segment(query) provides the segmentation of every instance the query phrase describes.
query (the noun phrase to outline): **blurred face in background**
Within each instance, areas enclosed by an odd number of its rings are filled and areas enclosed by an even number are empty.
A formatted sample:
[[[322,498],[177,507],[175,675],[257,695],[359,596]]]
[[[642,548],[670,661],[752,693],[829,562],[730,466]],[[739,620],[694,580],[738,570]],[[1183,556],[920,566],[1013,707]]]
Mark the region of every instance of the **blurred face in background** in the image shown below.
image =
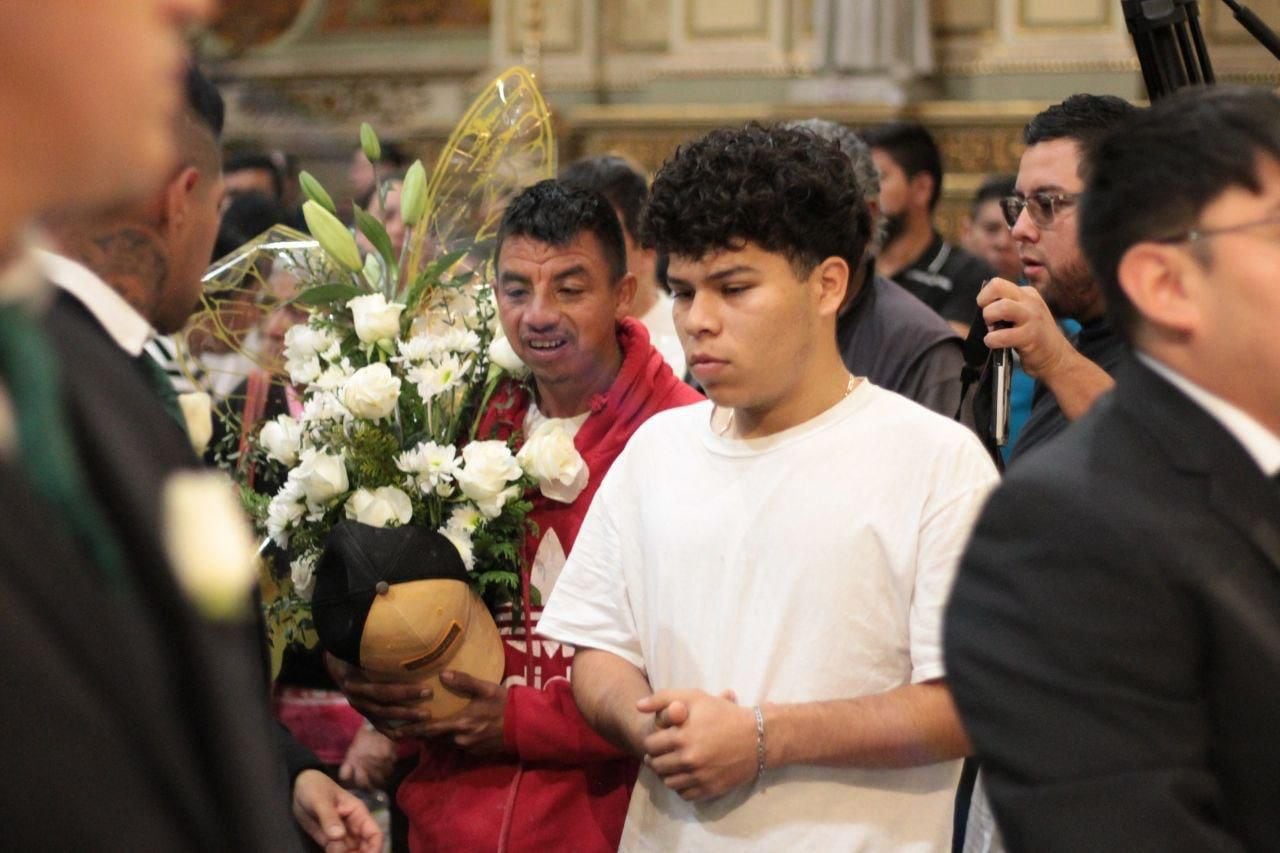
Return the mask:
[[[962,241],[963,248],[984,260],[996,270],[999,276],[1013,282],[1018,282],[1022,274],[1022,267],[1010,228],[1006,222],[998,199],[989,199],[982,202],[976,207],[972,218],[966,218]]]
[[[22,153],[22,185],[1,188],[10,197],[28,195],[39,210],[68,205],[90,205],[135,198],[157,188],[175,164],[174,120],[179,111],[187,52],[182,35],[188,26],[203,21],[212,11],[214,0],[0,0],[0,56],[4,56],[4,70],[0,77],[0,115],[5,116],[6,151]]]
[[[284,269],[276,269],[267,280],[265,297],[268,313],[264,323],[264,342],[261,357],[262,364],[270,369],[283,369],[284,360],[283,356],[285,335],[292,326],[307,322],[308,313],[290,301],[299,291],[300,284],[296,275]]]

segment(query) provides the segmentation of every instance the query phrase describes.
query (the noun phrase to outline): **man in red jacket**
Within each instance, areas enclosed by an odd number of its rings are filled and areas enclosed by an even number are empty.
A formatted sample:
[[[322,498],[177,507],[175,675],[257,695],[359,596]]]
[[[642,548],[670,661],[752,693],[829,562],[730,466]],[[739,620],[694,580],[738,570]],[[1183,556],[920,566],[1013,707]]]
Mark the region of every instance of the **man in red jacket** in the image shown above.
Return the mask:
[[[537,622],[596,489],[633,432],[654,413],[702,399],[676,377],[653,346],[643,325],[626,317],[637,283],[626,269],[624,240],[616,215],[604,197],[554,181],[544,181],[517,195],[506,211],[498,234],[496,300],[507,341],[529,370],[532,382],[511,380],[499,387],[483,416],[478,435],[520,442],[546,421],[556,419],[571,432],[590,473],[583,489],[567,503],[532,493],[537,534],[526,543],[520,612],[504,605],[494,615],[507,647],[503,683],[485,683],[460,672],[441,676],[451,689],[474,697],[462,714],[433,722],[418,711],[418,688],[372,684],[357,671],[337,667],[340,683],[354,705],[395,738],[421,738],[421,762],[400,788],[399,802],[409,819],[413,850],[537,850],[614,851],[618,844],[637,763],[594,733],[576,709],[568,679],[573,648],[534,637]]]

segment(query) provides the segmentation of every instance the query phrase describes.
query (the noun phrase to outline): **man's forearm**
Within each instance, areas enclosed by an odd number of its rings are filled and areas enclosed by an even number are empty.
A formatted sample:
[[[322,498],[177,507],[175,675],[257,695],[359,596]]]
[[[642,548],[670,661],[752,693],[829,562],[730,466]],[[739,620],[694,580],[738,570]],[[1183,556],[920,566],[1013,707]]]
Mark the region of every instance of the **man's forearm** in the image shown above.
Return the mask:
[[[971,751],[949,692],[942,681],[900,687],[882,694],[853,699],[763,706],[766,724],[767,767],[796,764],[882,768],[919,766],[963,757]]]
[[[571,681],[575,701],[584,718],[596,732],[627,753],[639,756],[644,754],[643,739],[652,729],[651,717],[636,710],[636,703],[652,692],[643,672],[627,661],[609,652],[579,648],[573,657]]]
[[[1053,395],[1065,417],[1073,421],[1083,416],[1100,396],[1110,390],[1115,384],[1111,376],[1094,362],[1072,350],[1070,356],[1051,372],[1040,377]]]

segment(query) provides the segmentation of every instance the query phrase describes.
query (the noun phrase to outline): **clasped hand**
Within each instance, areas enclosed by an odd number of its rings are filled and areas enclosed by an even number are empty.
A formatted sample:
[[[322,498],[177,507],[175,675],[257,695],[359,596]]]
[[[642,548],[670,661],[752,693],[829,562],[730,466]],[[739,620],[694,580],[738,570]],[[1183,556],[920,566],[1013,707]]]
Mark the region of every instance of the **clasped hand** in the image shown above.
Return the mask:
[[[714,798],[754,780],[757,770],[757,738],[753,710],[738,705],[732,691],[716,697],[699,690],[664,690],[640,700],[635,708],[643,714],[652,715],[652,731],[642,740],[646,765],[661,778],[666,786],[688,801]]]
[[[504,725],[508,689],[500,684],[475,678],[463,672],[447,671],[441,674],[441,682],[452,691],[472,699],[460,713],[434,722],[424,703],[433,696],[431,689],[417,685],[378,681],[365,671],[330,656],[325,656],[330,672],[352,706],[369,719],[380,732],[395,740],[414,738],[449,738],[457,747],[476,755],[498,754],[505,750]]]

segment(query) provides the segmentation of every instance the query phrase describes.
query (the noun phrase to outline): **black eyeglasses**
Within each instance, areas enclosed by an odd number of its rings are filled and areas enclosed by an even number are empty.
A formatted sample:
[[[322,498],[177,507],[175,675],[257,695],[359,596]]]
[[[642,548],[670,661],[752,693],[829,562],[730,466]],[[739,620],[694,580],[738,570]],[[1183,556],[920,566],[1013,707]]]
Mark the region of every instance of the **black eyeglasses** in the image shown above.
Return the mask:
[[[1054,193],[1038,192],[1025,197],[1018,195],[1006,196],[999,201],[1004,217],[1010,228],[1014,226],[1025,207],[1033,223],[1038,227],[1046,227],[1051,225],[1059,213],[1072,207],[1083,193]]]
[[[1271,226],[1280,227],[1280,214],[1272,213],[1265,217],[1234,225],[1208,229],[1194,228],[1173,236],[1159,239],[1152,242],[1171,244],[1183,242],[1195,242],[1210,237],[1234,233],[1261,227]]]

